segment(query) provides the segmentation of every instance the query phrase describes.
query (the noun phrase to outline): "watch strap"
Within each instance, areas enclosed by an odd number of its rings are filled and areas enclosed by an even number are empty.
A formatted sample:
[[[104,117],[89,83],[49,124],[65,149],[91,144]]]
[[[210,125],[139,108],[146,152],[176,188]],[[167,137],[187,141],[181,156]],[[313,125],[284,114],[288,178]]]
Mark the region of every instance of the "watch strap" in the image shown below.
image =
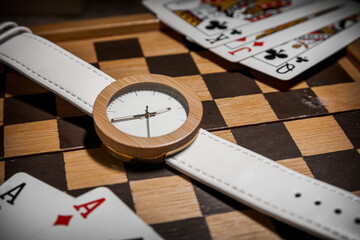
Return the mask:
[[[308,232],[321,237],[336,239],[360,239],[360,198],[344,190],[304,175],[283,166],[267,158],[242,147],[227,141],[201,129],[198,137],[187,149],[166,159],[167,164],[209,186],[227,195],[268,215]]]
[[[104,88],[115,80],[98,69],[51,42],[30,32],[26,31],[26,28],[15,26],[9,29],[7,28],[0,33],[0,60],[9,65],[44,87],[64,98],[89,115],[92,115],[93,105],[97,96]]]

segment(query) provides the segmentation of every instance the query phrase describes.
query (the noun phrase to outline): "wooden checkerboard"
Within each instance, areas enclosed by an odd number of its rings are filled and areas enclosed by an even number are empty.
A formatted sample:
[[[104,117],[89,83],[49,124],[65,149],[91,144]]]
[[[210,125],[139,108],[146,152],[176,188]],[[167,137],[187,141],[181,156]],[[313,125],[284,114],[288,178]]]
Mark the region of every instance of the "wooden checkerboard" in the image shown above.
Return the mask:
[[[230,63],[191,43],[175,32],[163,26],[152,16],[146,14],[136,17],[118,18],[34,27],[34,32],[48,38],[79,57],[92,64],[116,79],[132,74],[153,73],[168,75],[190,86],[201,98],[204,108],[204,119],[202,127],[221,137],[268,157],[292,169],[360,195],[360,73],[353,61],[358,55],[353,49],[347,57],[343,51],[309,70],[295,80],[283,82],[236,64]],[[93,120],[65,101],[4,65],[0,65],[0,184],[17,172],[26,172],[55,187],[72,195],[77,196],[99,186],[107,186],[144,220],[166,239],[219,239],[260,238],[309,239],[309,235],[251,209],[195,181],[164,165],[135,165],[119,162],[103,152],[93,126]],[[357,43],[350,48],[359,49]]]

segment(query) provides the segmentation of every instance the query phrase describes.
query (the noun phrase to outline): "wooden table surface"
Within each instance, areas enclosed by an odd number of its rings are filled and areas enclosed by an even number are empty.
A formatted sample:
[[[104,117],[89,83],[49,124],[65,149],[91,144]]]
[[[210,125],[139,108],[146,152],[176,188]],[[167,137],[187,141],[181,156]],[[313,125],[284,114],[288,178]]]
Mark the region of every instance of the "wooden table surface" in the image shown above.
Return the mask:
[[[182,36],[161,24],[156,18],[149,14],[47,25],[31,28],[35,33],[55,42],[65,49],[97,67],[116,79],[132,74],[145,73],[156,73],[170,76],[190,86],[201,98],[204,109],[204,118],[202,127],[221,137],[254,151],[306,175],[326,182],[360,195],[360,100],[359,41],[307,71],[296,79],[286,82],[275,79],[240,65],[227,62],[203,48],[189,42]],[[102,151],[100,142],[95,133],[92,119],[49,91],[39,86],[8,67],[0,64],[0,184],[17,172],[25,172],[73,196],[78,196],[96,187],[105,186],[109,188],[144,220],[166,239],[277,239],[312,238],[305,233],[264,215],[213,190],[164,165],[133,165],[120,162],[110,157]]]

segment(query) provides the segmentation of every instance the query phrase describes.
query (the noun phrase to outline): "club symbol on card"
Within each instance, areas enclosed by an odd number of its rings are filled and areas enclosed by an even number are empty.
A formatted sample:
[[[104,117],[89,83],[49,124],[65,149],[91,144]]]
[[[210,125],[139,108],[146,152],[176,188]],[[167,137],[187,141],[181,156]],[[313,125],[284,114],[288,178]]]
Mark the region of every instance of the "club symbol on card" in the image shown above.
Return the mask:
[[[52,225],[56,226],[60,225],[67,226],[69,225],[71,218],[72,220],[73,215],[58,215],[58,216],[54,224]]]
[[[225,21],[220,23],[218,20],[213,20],[211,21],[210,21],[208,26],[206,26],[206,29],[211,30],[218,28],[219,29],[227,29],[227,25],[226,27],[227,22]]]
[[[230,34],[233,35],[237,34],[241,35],[242,33],[242,31],[241,30],[233,29],[232,30]]]
[[[300,62],[299,63],[303,62],[307,62],[310,61],[306,58],[308,57],[297,57],[296,60],[296,62]]]
[[[270,60],[272,60],[276,58],[276,57],[281,58],[286,58],[289,56],[283,52],[286,52],[282,49],[278,51],[277,51],[273,49],[270,49],[265,52],[269,54],[265,56],[265,59]]]

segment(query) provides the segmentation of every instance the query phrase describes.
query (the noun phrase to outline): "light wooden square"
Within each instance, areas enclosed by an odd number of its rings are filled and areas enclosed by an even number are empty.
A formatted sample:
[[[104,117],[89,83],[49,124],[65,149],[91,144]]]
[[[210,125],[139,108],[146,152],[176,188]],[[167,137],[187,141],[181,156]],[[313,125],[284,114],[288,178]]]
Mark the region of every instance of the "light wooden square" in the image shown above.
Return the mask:
[[[136,74],[150,73],[145,59],[143,58],[131,58],[129,59],[115,60],[111,61],[107,61],[99,62],[99,65],[102,71],[103,71],[112,77],[116,79],[119,79],[129,75]]]
[[[67,152],[63,152],[65,164],[66,177],[69,190],[85,188],[97,186],[116,184],[127,182],[127,178],[126,173],[123,166],[123,163],[119,161],[107,154],[100,148],[90,149]]]
[[[173,176],[169,177],[164,177],[153,179],[134,181],[129,182],[137,214],[148,224],[152,224],[180,220],[194,217],[198,217],[202,215],[199,206],[193,187],[189,180],[185,177],[177,176]]]
[[[5,177],[5,161],[0,161],[0,185],[4,183]]]
[[[327,117],[322,117],[306,119],[285,122],[285,125],[293,139],[297,145],[303,156],[307,156],[350,149],[354,148],[353,146],[341,128],[336,121],[332,116],[325,116]]]
[[[252,210],[247,210],[243,211],[236,211],[213,215],[206,217],[206,221],[210,231],[211,236],[214,240],[221,239],[280,239],[277,234],[275,229],[271,222],[270,218],[256,211]]]
[[[56,42],[58,43],[56,44],[83,60],[90,63],[95,63],[97,62],[97,58],[95,48],[93,42],[93,40],[76,40],[72,41]]]
[[[175,79],[179,80],[179,81],[184,83],[190,87],[200,98],[201,101],[212,100],[212,97],[201,75],[193,75],[191,76],[176,77]]]
[[[360,108],[360,82],[356,82],[352,83],[348,83],[340,84],[326,86],[316,87],[311,88],[319,98],[328,111],[331,113],[342,111],[354,110]]]
[[[5,157],[17,156],[38,153],[55,151],[60,149],[59,142],[57,124],[57,120],[45,120],[47,121],[32,122],[20,124],[8,125],[4,126],[4,147]]]
[[[144,56],[148,57],[166,55],[177,54],[188,53],[189,51],[184,45],[182,42],[178,41],[167,34],[159,31],[152,31],[154,32],[149,32],[141,34],[139,38],[139,40]]]
[[[271,107],[267,101],[262,94],[257,94],[253,95],[241,96],[230,98],[214,99],[226,123],[229,127],[234,126],[239,126],[264,122],[274,121],[278,119]]]
[[[203,56],[202,52],[190,52],[191,55],[201,74],[208,74],[213,73],[226,72],[227,70],[221,66],[212,61],[204,56]]]
[[[13,73],[8,73],[6,76],[6,90],[5,97],[11,97],[20,95],[35,94],[49,92],[49,91],[33,81],[20,74],[16,72],[11,72]]]
[[[278,163],[286,167],[303,174],[308,176],[314,178],[314,177],[311,171],[302,157],[299,158],[287,159],[277,161],[277,163]]]
[[[360,82],[360,73],[359,68],[358,70],[351,61],[346,57],[343,57],[338,60],[338,62],[339,64],[354,81],[359,82]]]
[[[69,117],[80,116],[86,115],[86,114],[70,103],[62,98],[56,95],[56,100],[57,116],[61,118]]]

